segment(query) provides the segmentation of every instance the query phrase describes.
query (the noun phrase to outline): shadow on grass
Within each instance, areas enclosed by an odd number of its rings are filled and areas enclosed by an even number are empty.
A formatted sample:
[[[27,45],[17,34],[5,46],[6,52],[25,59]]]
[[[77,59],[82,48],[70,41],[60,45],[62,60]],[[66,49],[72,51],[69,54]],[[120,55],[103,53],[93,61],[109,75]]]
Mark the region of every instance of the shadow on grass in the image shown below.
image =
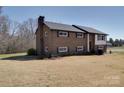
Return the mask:
[[[33,56],[23,55],[16,55],[14,56],[2,58],[0,58],[0,60],[13,60],[20,61],[24,61],[37,60],[56,60],[61,59],[65,57],[78,56],[97,56],[95,55],[70,55],[66,56],[68,55],[64,56],[60,56],[48,58],[43,58],[43,59],[37,56]],[[100,56],[99,54],[98,56]]]
[[[2,58],[0,60],[12,60],[21,61],[25,61],[38,60],[57,60],[62,58],[64,57],[59,57],[45,58],[41,58],[37,56],[32,56],[22,55],[20,56],[14,56],[10,57]]]
[[[3,58],[0,59],[3,60],[11,60],[24,61],[34,60],[38,60],[37,56],[29,56],[25,55],[21,55],[19,56],[15,56]]]

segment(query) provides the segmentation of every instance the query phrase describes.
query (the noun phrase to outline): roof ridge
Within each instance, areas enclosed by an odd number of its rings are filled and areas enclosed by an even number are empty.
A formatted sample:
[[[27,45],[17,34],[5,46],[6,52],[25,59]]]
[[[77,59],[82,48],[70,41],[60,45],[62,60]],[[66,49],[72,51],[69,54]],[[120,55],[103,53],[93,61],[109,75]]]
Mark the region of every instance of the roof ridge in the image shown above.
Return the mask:
[[[44,21],[47,22],[58,24],[66,25],[73,26],[71,24],[67,24],[58,22],[48,21]]]

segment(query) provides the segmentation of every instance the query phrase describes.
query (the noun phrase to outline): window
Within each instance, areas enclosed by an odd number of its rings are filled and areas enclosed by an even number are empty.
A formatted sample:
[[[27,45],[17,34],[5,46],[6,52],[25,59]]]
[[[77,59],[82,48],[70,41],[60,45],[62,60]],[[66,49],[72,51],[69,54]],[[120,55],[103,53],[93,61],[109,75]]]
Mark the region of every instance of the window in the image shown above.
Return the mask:
[[[104,46],[98,46],[98,49],[104,49]]]
[[[48,47],[45,47],[45,52],[48,52]]]
[[[68,37],[68,33],[69,32],[59,31],[58,35],[59,33],[59,37]]]
[[[105,35],[98,35],[98,40],[105,40]]]
[[[48,32],[45,32],[45,37],[47,37],[48,36]]]
[[[83,38],[84,37],[83,33],[76,33],[76,37],[79,38]]]
[[[77,46],[77,52],[85,50],[83,48],[83,46]]]
[[[66,47],[59,47],[58,50],[58,52],[67,52],[68,50],[68,48]]]
[[[105,40],[105,36],[103,34],[102,39],[103,40]]]

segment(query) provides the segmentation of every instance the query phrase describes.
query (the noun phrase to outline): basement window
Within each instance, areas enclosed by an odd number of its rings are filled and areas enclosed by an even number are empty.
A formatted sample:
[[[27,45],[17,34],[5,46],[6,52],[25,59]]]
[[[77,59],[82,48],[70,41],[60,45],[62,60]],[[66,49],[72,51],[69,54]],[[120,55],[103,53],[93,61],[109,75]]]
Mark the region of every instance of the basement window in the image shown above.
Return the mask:
[[[98,46],[98,50],[99,49],[103,50],[104,48],[104,46]]]
[[[77,46],[77,52],[82,51],[84,50],[83,46]]]
[[[58,47],[58,52],[67,52],[68,51],[68,47]]]

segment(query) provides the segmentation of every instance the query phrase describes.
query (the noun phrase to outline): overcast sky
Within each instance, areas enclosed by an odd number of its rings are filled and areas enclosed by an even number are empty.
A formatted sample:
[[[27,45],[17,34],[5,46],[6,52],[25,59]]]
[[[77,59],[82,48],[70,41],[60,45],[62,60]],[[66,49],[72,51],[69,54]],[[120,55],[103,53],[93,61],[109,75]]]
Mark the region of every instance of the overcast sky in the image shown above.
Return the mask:
[[[109,34],[109,37],[116,38],[120,39],[120,38],[124,39],[124,7],[90,7],[87,6],[83,7],[13,7],[9,6],[11,7],[3,7],[3,13],[4,15],[8,15],[10,19],[21,22],[27,20],[28,18],[32,18],[35,19],[39,16],[41,15],[45,16],[45,20],[50,21],[63,23],[70,24],[75,24],[79,25],[88,26],[92,27]]]

